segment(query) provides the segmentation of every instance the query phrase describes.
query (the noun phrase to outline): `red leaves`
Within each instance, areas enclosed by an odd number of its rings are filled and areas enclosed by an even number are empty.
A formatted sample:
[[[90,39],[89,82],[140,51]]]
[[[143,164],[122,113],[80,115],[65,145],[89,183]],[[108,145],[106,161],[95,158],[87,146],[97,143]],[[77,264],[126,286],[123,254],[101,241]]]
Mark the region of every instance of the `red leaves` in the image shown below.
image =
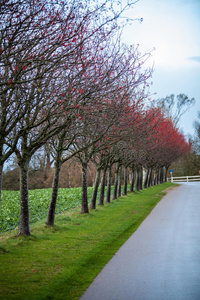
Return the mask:
[[[12,80],[11,78],[7,84],[8,86],[12,84]]]
[[[79,112],[76,116],[78,118],[80,119],[78,120],[82,120],[82,117],[80,113]]]

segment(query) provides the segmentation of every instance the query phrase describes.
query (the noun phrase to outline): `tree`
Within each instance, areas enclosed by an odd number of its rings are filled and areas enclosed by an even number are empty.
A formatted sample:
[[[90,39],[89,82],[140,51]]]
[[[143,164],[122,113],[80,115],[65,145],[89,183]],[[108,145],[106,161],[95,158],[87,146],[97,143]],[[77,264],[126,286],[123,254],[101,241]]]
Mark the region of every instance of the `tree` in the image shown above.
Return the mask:
[[[118,13],[114,8],[112,1],[106,1],[90,7],[90,0],[76,6],[73,1],[51,1],[51,3],[42,0],[22,1],[2,1],[1,12],[1,72],[0,76],[1,80],[1,104],[0,108],[1,118],[1,142],[0,146],[1,156],[0,176],[5,161],[15,150],[21,170],[21,201],[20,227],[19,234],[30,235],[28,216],[27,172],[30,159],[36,150],[46,143],[47,139],[58,133],[64,124],[64,118],[58,120],[63,110],[68,111],[65,103],[61,105],[60,93],[62,89],[63,82],[60,78],[64,71],[69,72],[71,66],[75,61],[82,46],[96,32],[100,33],[105,24],[110,32],[117,28],[114,22],[132,3],[123,5]],[[98,13],[103,15],[101,19],[97,19]],[[106,15],[110,3],[110,13]],[[42,136],[40,130],[44,131]]]
[[[87,152],[87,148],[93,145],[99,138],[97,136],[89,141],[89,139],[84,140],[85,136],[84,131],[91,130],[91,124],[87,124],[89,118],[93,123],[98,122],[99,116],[98,118],[99,112],[105,113],[105,103],[108,103],[104,99],[109,93],[115,78],[111,78],[111,72],[114,71],[114,62],[116,59],[117,51],[115,54],[112,49],[112,64],[109,65],[111,58],[111,53],[109,47],[109,43],[105,44],[104,45],[107,34],[105,33],[101,37],[98,32],[98,36],[93,36],[93,40],[95,37],[95,42],[92,40],[90,47],[82,45],[75,64],[71,69],[70,74],[68,74],[68,82],[71,83],[73,91],[78,91],[78,96],[76,93],[73,97],[76,101],[76,109],[77,107],[76,117],[72,122],[70,130],[66,128],[63,131],[56,139],[58,143],[53,145],[56,159],[55,160],[55,174],[51,201],[47,220],[47,224],[52,226],[54,223],[55,209],[58,189],[60,168],[63,163],[73,156],[79,154],[78,156],[83,166],[83,158],[81,158],[80,152],[83,151]],[[82,178],[87,182],[86,175]],[[100,137],[103,136],[103,131],[101,131]],[[78,146],[75,141],[79,141]],[[84,165],[88,163],[89,159]],[[84,167],[85,172],[86,174],[86,170]]]
[[[200,168],[200,141],[199,136],[195,138],[193,138],[192,143],[192,147],[191,147],[192,149],[191,158],[190,158],[192,162],[193,168],[193,173],[194,171],[196,175],[199,172]]]
[[[159,99],[158,98],[156,102],[158,106],[162,109],[166,116],[171,119],[174,125],[177,126],[183,114],[195,104],[195,99],[193,98],[189,99],[187,95],[183,94],[180,94],[176,96],[176,100],[174,94],[171,94],[171,95],[164,98]]]
[[[146,141],[146,146],[145,144],[147,154],[146,159],[145,166],[147,170],[147,177],[145,181],[145,185],[148,186],[159,182],[161,183],[166,180],[167,171],[171,163],[188,151],[190,150],[190,145],[186,141],[184,137],[175,127],[170,119],[169,119],[158,109],[152,109],[152,114],[154,111],[153,119],[152,117],[148,127],[150,137]]]
[[[1,57],[0,76],[1,80],[0,87],[0,93],[1,97],[0,110],[1,119],[0,124],[1,133],[0,140],[0,188],[1,186],[1,176],[4,163],[15,150],[16,145],[27,129],[23,128],[21,125],[27,116],[27,111],[35,110],[35,107],[44,96],[44,90],[49,84],[52,76],[54,80],[57,73],[56,65],[62,65],[61,60],[71,55],[75,48],[75,39],[79,39],[79,44],[81,40],[82,31],[88,20],[86,17],[79,14],[80,20],[74,23],[75,9],[72,5],[67,9],[65,4],[52,3],[51,6],[43,1],[24,1],[2,1],[0,14],[1,16],[0,47]],[[39,109],[43,108],[40,102]],[[56,84],[51,82],[52,86]],[[88,11],[88,18],[90,13]]]
[[[116,47],[116,40],[114,46],[112,41],[104,45],[106,34],[102,37],[96,36],[97,41],[94,46],[89,47],[90,50],[82,48],[77,62],[81,61],[81,70],[77,74],[77,64],[75,71],[71,70],[69,82],[73,82],[73,90],[77,90],[81,91],[81,102],[76,101],[78,110],[77,119],[72,130],[75,134],[74,139],[78,141],[70,149],[69,141],[74,140],[68,137],[68,130],[65,130],[66,138],[63,134],[59,144],[60,154],[56,156],[57,160],[55,167],[57,182],[53,187],[53,191],[58,188],[58,175],[62,163],[76,154],[79,159],[83,167],[83,179],[85,182],[84,187],[83,198],[87,199],[86,192],[86,166],[94,152],[98,150],[93,147],[99,139],[103,137],[114,121],[116,124],[116,114],[120,118],[123,111],[124,102],[128,106],[127,98],[128,94],[131,94],[131,90],[138,87],[140,83],[146,81],[146,75],[152,72],[148,71],[141,75],[138,70],[142,64],[140,62],[141,58],[137,48],[133,50],[125,47],[118,43],[118,47]],[[99,126],[100,131],[94,139],[85,139],[85,134],[88,130],[91,131],[91,124],[87,124],[89,118],[96,128],[96,123],[102,126],[102,128]],[[53,203],[49,205],[54,207],[53,212],[48,215],[47,225],[53,225],[55,220],[50,221],[50,216],[55,215],[55,205],[57,197],[57,192],[54,192]],[[92,151],[88,156],[89,147],[92,147]],[[113,114],[113,109],[118,110]],[[131,79],[127,79],[129,73]],[[132,85],[132,89],[129,86],[130,82]],[[69,148],[68,154],[65,150]],[[103,142],[101,146],[105,147]],[[89,58],[87,56],[89,50]],[[85,212],[83,207],[82,212]],[[103,194],[104,189],[101,190]],[[84,209],[88,212],[87,208]]]

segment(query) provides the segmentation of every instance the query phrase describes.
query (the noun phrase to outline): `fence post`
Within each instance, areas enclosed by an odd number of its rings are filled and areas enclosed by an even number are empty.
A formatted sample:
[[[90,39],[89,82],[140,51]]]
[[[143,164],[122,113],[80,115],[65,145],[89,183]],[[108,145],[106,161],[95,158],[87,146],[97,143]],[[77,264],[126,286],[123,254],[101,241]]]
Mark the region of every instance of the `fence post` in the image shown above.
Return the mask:
[[[188,181],[188,175],[187,177],[187,183]]]
[[[171,181],[173,184],[173,177],[171,177]]]

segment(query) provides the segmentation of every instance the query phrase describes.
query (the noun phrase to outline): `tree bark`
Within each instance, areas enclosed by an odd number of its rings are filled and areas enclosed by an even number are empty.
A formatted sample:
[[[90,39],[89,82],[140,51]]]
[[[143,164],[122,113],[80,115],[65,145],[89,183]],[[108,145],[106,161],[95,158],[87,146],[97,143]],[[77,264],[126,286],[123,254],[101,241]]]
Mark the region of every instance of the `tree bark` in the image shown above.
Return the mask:
[[[107,168],[105,167],[103,170],[102,178],[101,181],[101,185],[99,199],[98,205],[104,205],[104,199],[105,191],[106,175]]]
[[[135,177],[135,172],[134,168],[131,168],[131,173],[132,171],[131,177],[132,175],[130,187],[130,192],[134,192]]]
[[[108,168],[107,186],[107,187],[106,202],[109,203],[110,203],[111,197],[111,184],[112,174],[111,170],[112,172],[112,168],[110,165]]]
[[[140,175],[139,179],[140,178],[139,182],[140,188],[141,191],[143,188],[143,168],[141,165],[139,173]]]
[[[152,168],[150,168],[149,173],[148,179],[148,183],[147,185],[149,188],[152,184]]]
[[[153,181],[154,185],[157,185],[157,169],[154,169],[154,180]]]
[[[82,214],[87,213],[89,213],[88,204],[87,187],[87,162],[82,162],[82,203],[81,212]]]
[[[101,168],[97,168],[96,176],[94,186],[92,197],[90,207],[92,209],[96,209],[96,202],[98,190],[100,179]]]
[[[28,158],[24,158],[20,163],[19,165],[20,169],[20,210],[19,229],[19,235],[30,236],[29,214],[29,208],[28,189],[28,174],[29,160]]]
[[[122,166],[119,167],[118,178],[118,188],[117,197],[121,197],[121,193],[122,181]]]
[[[137,173],[136,177],[135,190],[138,191],[140,190],[140,169],[138,166],[136,173]]]
[[[163,183],[163,167],[161,167],[160,170],[160,183]]]
[[[160,168],[158,168],[157,171],[157,184],[160,184]]]
[[[57,160],[55,164],[55,168],[53,181],[52,192],[50,204],[49,208],[48,213],[46,224],[50,226],[54,226],[55,215],[56,207],[57,198],[59,186],[59,180],[60,176],[61,164],[60,159]]]
[[[128,181],[128,168],[129,167],[125,166],[124,173],[124,182],[123,195],[127,195],[127,191]]]
[[[144,182],[144,188],[147,188],[148,186],[148,178],[150,171],[150,170],[148,167],[146,174]]]
[[[167,174],[169,167],[169,165],[166,165],[165,168],[165,178],[164,179],[166,183],[167,181]]]
[[[118,179],[119,167],[119,163],[116,164],[115,175],[114,185],[113,196],[113,200],[117,199],[117,195],[118,185]]]

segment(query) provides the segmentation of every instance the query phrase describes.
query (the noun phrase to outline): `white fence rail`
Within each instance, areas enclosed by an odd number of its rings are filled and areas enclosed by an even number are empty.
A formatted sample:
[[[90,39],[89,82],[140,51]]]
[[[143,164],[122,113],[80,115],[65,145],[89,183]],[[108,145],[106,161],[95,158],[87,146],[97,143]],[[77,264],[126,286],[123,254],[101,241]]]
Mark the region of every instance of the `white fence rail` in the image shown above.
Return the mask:
[[[196,175],[198,176],[188,176],[176,177],[172,177],[168,178],[168,181],[171,182],[187,182],[196,181],[200,181],[200,175]]]

